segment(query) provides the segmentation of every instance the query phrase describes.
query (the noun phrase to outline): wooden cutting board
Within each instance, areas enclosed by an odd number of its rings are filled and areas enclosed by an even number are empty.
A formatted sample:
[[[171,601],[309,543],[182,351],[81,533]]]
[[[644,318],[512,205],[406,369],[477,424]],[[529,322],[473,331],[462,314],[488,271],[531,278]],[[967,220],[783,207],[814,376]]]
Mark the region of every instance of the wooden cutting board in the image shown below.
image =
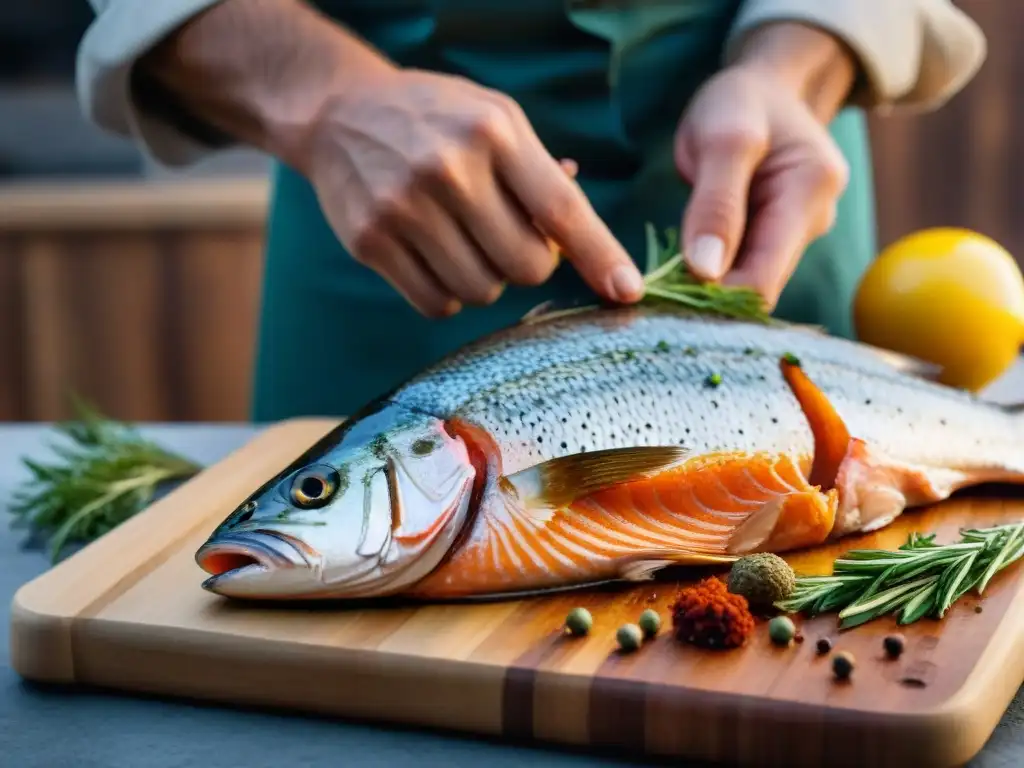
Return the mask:
[[[994,579],[982,601],[964,597],[941,622],[923,621],[904,629],[908,649],[898,661],[883,658],[882,639],[896,624],[883,619],[839,635],[832,615],[801,623],[805,642],[783,650],[770,645],[764,623],[742,651],[704,651],[678,643],[665,631],[634,655],[617,653],[614,631],[649,606],[659,610],[668,629],[668,609],[679,581],[486,604],[344,609],[270,608],[233,604],[200,589],[204,575],[192,558],[198,546],[234,505],[337,423],[333,420],[292,420],[275,425],[138,516],[23,587],[13,599],[12,663],[24,678],[304,711],[594,747],[758,765],[954,766],[962,764],[980,750],[1024,678],[1024,570],[1015,565]],[[823,570],[841,551],[856,546],[897,547],[911,530],[938,531],[940,540],[954,539],[959,526],[985,526],[1024,518],[1024,499],[974,496],[903,516],[886,530],[790,559],[797,568]],[[834,682],[828,657],[816,657],[815,641],[826,634],[858,660],[851,682]],[[574,605],[588,606],[596,620],[590,636],[578,640],[560,635],[562,620]]]

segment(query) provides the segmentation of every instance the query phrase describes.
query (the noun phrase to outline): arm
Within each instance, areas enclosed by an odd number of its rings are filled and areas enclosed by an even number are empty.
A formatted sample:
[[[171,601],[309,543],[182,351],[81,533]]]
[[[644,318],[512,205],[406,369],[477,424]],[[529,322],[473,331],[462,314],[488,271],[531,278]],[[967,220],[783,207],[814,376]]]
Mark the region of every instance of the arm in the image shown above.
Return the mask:
[[[858,73],[848,101],[853,104],[880,111],[901,107],[931,110],[940,106],[959,91],[978,71],[986,55],[986,41],[983,32],[973,20],[947,0],[745,0],[730,33],[724,59],[728,65],[741,58],[749,38],[763,27],[778,22],[795,22],[827,32],[843,45],[854,56]]]
[[[168,122],[176,118],[184,130],[202,131],[204,123],[224,135],[226,142],[240,141],[256,147],[307,173],[308,135],[328,99],[338,99],[354,82],[363,87],[375,77],[396,71],[394,65],[346,30],[299,0],[226,0],[200,14],[141,57],[136,68],[136,98],[141,107],[159,116],[162,104],[173,106],[162,115]]]
[[[558,264],[545,236],[550,237],[593,290],[605,299],[629,302],[639,299],[644,289],[639,271],[563,167],[546,150],[520,106],[505,95],[459,77],[397,67],[341,27],[299,0],[92,0],[100,14],[80,47],[79,81],[87,113],[99,123],[134,137],[166,163],[183,163],[222,144],[239,140],[264,149],[309,178],[325,217],[353,258],[381,275],[426,316],[447,316],[467,304],[490,304],[500,296],[506,284],[535,285],[545,282]]]
[[[158,159],[170,164],[185,164],[208,152],[235,142],[250,144],[297,166],[305,135],[326,94],[337,94],[346,82],[363,81],[384,70],[393,69],[383,56],[299,0],[177,0],[173,2],[131,3],[120,0],[90,0],[99,16],[81,44],[78,72],[80,97],[91,120],[125,135],[134,134]]]

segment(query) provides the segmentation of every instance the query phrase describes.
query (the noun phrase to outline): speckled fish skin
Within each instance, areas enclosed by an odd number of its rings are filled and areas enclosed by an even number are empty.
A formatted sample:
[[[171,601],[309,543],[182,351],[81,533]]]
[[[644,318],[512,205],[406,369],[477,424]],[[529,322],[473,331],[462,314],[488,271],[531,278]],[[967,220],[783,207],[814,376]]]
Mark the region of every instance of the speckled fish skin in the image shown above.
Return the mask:
[[[473,486],[472,499],[448,497],[443,543],[404,556],[422,558],[420,568],[405,562],[403,575],[354,582],[330,562],[339,542],[291,528],[287,533],[318,554],[317,578],[290,575],[289,586],[275,587],[272,563],[260,589],[210,589],[237,596],[324,598],[403,594],[429,599],[516,594],[622,579],[644,579],[669,563],[727,562],[745,551],[792,549],[888,524],[906,508],[943,499],[958,488],[991,480],[1019,482],[1024,475],[1024,416],[914,375],[876,350],[801,327],[716,319],[666,307],[643,306],[556,314],[521,323],[468,346],[389,393],[365,411],[369,416],[419,414],[442,423],[449,457],[444,470],[421,470],[417,487],[425,488],[429,477],[455,477],[453,466],[464,466],[459,482]],[[813,420],[779,367],[783,358],[799,360],[799,371],[848,430],[827,488],[809,482],[816,454],[835,434],[816,434]],[[544,486],[557,476],[581,479],[585,486],[604,471],[622,472],[616,460],[643,460],[645,447],[656,460],[659,449],[678,448],[676,459],[573,497]],[[336,466],[348,460],[343,438],[319,456],[302,459]],[[341,504],[319,510],[329,529]],[[409,511],[427,520],[430,510],[410,507]],[[395,423],[384,430],[393,436],[404,430]],[[264,519],[262,529],[285,530]],[[417,430],[438,430],[425,422]]]

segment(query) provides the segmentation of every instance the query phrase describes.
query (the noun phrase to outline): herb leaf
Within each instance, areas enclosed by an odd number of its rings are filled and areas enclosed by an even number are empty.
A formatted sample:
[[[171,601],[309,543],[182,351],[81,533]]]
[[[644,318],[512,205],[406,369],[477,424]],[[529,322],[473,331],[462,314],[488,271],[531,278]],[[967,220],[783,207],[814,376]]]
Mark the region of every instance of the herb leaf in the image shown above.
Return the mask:
[[[89,542],[111,530],[146,507],[164,483],[186,479],[198,473],[202,467],[141,437],[132,426],[106,418],[94,408],[74,397],[77,419],[55,426],[66,442],[49,445],[58,460],[50,465],[28,457],[21,460],[31,475],[13,494],[8,510],[14,515],[12,526],[23,525],[34,529],[48,538],[51,558],[55,563],[69,542]]]
[[[849,551],[833,563],[833,575],[827,576],[799,577],[791,596],[775,604],[780,610],[811,615],[837,610],[841,629],[851,628],[887,614],[896,613],[899,624],[909,624],[928,616],[941,619],[957,600],[973,588],[980,596],[994,576],[1024,555],[1024,521],[985,529],[963,529],[958,543],[935,544],[935,534],[911,533],[905,543],[895,551],[869,549]]]
[[[648,222],[646,226],[645,294],[644,302],[668,301],[683,305],[698,311],[766,323],[772,322],[762,296],[752,289],[711,283],[702,283],[689,273],[678,245],[678,234],[676,229],[666,229],[666,244],[661,244],[654,226]]]

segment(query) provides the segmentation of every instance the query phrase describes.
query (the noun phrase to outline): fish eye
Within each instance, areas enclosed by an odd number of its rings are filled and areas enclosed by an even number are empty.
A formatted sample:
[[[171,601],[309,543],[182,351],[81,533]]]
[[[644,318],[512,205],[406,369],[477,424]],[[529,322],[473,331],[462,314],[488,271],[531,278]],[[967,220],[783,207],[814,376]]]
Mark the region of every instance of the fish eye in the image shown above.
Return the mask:
[[[438,444],[437,440],[433,438],[421,438],[414,441],[411,446],[411,449],[414,455],[423,457],[430,454],[437,448]]]
[[[314,466],[301,471],[294,478],[291,483],[290,496],[293,503],[304,509],[313,509],[326,505],[335,494],[340,486],[341,480],[338,471],[331,467],[321,466]]]

